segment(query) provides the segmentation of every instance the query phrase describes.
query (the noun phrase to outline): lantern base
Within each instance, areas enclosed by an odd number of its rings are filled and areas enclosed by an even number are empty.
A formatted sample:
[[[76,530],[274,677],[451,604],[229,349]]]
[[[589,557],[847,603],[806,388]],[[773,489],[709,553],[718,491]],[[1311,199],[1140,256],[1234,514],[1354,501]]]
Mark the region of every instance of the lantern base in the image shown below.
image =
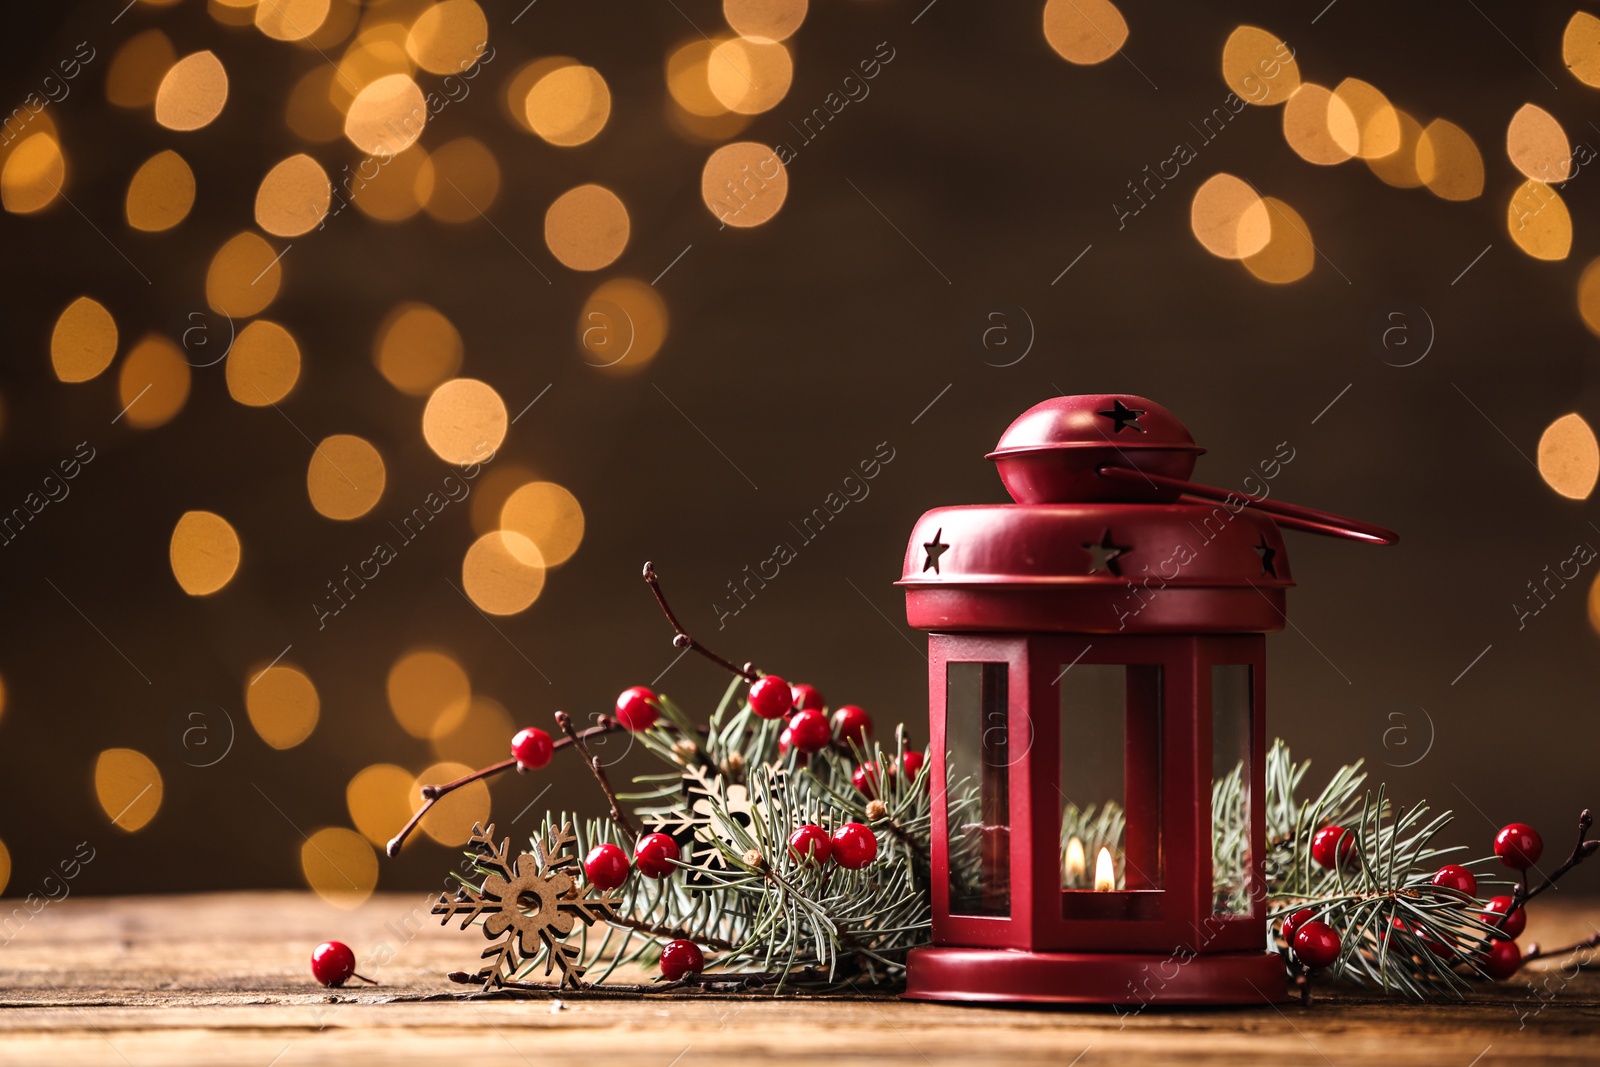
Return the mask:
[[[1281,1002],[1291,999],[1282,958],[1270,952],[1239,952],[1196,955],[1112,953],[1072,953],[950,947],[922,947],[908,953],[906,999],[998,1003],[1035,1003],[1143,1005],[1242,1005]]]

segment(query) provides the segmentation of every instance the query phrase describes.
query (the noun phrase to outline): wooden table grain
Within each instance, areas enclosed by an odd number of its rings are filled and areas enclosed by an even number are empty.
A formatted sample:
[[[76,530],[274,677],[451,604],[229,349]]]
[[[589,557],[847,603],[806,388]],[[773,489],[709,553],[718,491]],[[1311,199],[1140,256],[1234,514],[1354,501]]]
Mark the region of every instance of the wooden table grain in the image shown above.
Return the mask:
[[[19,927],[12,899],[0,911],[13,917],[0,959],[0,1063],[12,1066],[242,1064],[248,1067],[481,1063],[704,1067],[769,1061],[791,1065],[1074,1064],[1365,1064],[1485,1067],[1499,1063],[1600,1064],[1600,974],[1543,964],[1462,1003],[1421,1006],[1332,989],[1313,1004],[1119,1014],[1109,1009],[1022,1010],[908,1003],[891,998],[789,998],[695,994],[619,999],[582,995],[522,1001],[467,999],[442,974],[472,966],[484,942],[479,934],[436,926],[422,894],[376,896],[354,911],[340,911],[306,893],[274,892],[67,900],[49,905]],[[329,991],[314,984],[307,963],[311,947],[329,937],[349,942],[382,985]],[[1523,938],[1569,943],[1600,929],[1600,900],[1541,902]]]

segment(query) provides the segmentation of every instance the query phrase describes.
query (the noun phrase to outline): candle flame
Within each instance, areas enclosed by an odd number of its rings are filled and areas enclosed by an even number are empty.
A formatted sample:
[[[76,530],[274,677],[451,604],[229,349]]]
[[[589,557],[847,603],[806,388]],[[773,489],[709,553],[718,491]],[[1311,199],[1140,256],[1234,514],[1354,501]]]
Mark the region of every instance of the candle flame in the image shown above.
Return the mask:
[[[1102,846],[1097,856],[1095,871],[1094,886],[1095,891],[1102,892],[1112,891],[1115,887],[1115,874],[1112,856],[1108,847]]]
[[[1066,882],[1070,886],[1077,886],[1083,881],[1086,871],[1086,856],[1082,841],[1075,835],[1070,838],[1066,847],[1064,859],[1064,873]]]

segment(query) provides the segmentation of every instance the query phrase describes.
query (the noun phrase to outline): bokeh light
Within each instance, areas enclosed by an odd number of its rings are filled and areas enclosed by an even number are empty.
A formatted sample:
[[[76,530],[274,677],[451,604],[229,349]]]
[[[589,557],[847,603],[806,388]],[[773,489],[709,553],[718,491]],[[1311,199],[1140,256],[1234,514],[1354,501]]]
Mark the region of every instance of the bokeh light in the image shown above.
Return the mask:
[[[404,75],[408,78],[416,72],[416,65],[406,50],[408,27],[404,22],[385,18],[375,10],[369,17],[369,21],[344,52],[337,65],[336,75],[329,87],[330,100],[339,112],[348,113],[354,100],[363,88],[389,75]]]
[[[1334,165],[1352,158],[1360,144],[1360,129],[1354,114],[1344,100],[1325,87],[1314,83],[1307,82],[1301,84],[1286,103],[1283,114],[1283,130],[1286,141],[1302,159],[1317,165]]]
[[[786,46],[779,42],[762,39],[738,37],[724,40],[716,45],[709,56],[706,72],[711,93],[727,110],[743,114],[757,114],[770,110],[786,96],[793,80],[793,61]]]
[[[497,460],[493,467],[483,471],[475,483],[469,501],[470,521],[473,532],[479,535],[499,529],[501,512],[505,502],[516,489],[537,478],[532,470],[506,460]]]
[[[161,80],[155,98],[155,118],[160,125],[176,131],[190,131],[206,127],[220,114],[226,104],[229,92],[228,78],[222,63],[213,52],[206,50],[185,56],[170,67]]]
[[[711,90],[707,69],[716,41],[695,37],[668,54],[665,66],[665,73],[669,94],[679,107],[693,115],[710,118],[727,114],[729,110]]]
[[[476,379],[456,378],[441,384],[430,395],[423,414],[423,434],[430,448],[446,462],[461,466],[483,461],[498,449],[506,434],[509,423],[507,410],[499,394],[489,385]]]
[[[1352,115],[1355,136],[1353,140],[1340,140],[1352,132],[1339,123],[1330,122],[1330,132],[1341,147],[1352,155],[1368,160],[1386,157],[1401,149],[1401,134],[1399,114],[1384,94],[1373,85],[1356,78],[1346,78],[1335,87],[1332,94]]]
[[[723,17],[734,32],[747,37],[760,37],[776,41],[785,39],[797,31],[807,15],[808,0],[723,0]]]
[[[123,410],[121,420],[130,426],[141,429],[156,428],[171,420],[181,411],[189,397],[192,377],[190,365],[176,346],[164,336],[152,334],[137,343],[123,360],[118,379],[119,404]]]
[[[407,52],[420,67],[434,74],[455,74],[466,70],[477,60],[486,47],[488,26],[484,13],[474,0],[443,0],[425,9],[412,25],[406,41]]]
[[[245,231],[232,238],[220,248],[210,264],[206,279],[206,297],[211,309],[232,318],[247,318],[260,313],[276,298],[282,278],[282,267],[279,255],[265,239],[251,231]]]
[[[9,883],[12,865],[9,852],[3,841],[0,841],[0,894],[2,894]]]
[[[446,653],[433,649],[415,649],[405,654],[393,664],[387,676],[386,691],[391,712],[402,728],[413,737],[425,739],[447,733],[460,725],[470,707],[472,695],[470,682],[466,673],[457,661]]]
[[[720,147],[709,156],[702,172],[701,190],[703,200],[713,215],[726,225],[743,228],[763,224],[776,215],[786,199],[788,188],[787,170],[774,149],[757,142],[737,142]]]
[[[1191,204],[1191,229],[1201,245],[1213,254],[1226,259],[1242,259],[1259,253],[1266,248],[1272,236],[1273,226],[1271,215],[1265,202],[1249,184],[1231,174],[1219,173],[1201,184]]]
[[[330,11],[330,0],[263,0],[256,7],[254,21],[257,28],[267,36],[280,41],[299,41],[311,37],[323,23]]]
[[[428,111],[422,91],[409,75],[395,72],[380,78],[363,87],[351,103],[345,119],[344,134],[358,148],[376,157],[396,155],[415,142],[426,126]]]
[[[400,222],[415,216],[432,197],[434,188],[434,171],[427,152],[421,145],[414,145],[397,155],[383,160],[380,166],[364,165],[360,172],[346,177],[350,198],[362,212],[372,218],[386,222]]]
[[[333,103],[334,81],[339,75],[337,67],[321,64],[302,75],[290,92],[285,107],[285,122],[295,135],[312,143],[325,143],[337,140],[343,135],[344,113]]]
[[[435,308],[423,303],[407,302],[396,306],[380,324],[373,346],[374,363],[385,379],[400,392],[415,396],[425,396],[459,370],[463,356],[463,344],[460,334],[449,320]]]
[[[375,764],[364,768],[351,779],[346,788],[346,801],[353,825],[371,843],[382,848],[404,825],[412,814],[411,795],[416,776],[403,768],[392,764]]]
[[[605,125],[611,110],[611,96],[605,79],[592,67],[570,63],[543,75],[528,90],[522,104],[526,126],[548,143],[559,146],[573,146],[586,143],[598,135]]]
[[[1515,244],[1528,255],[1538,259],[1553,261],[1565,259],[1570,250],[1573,236],[1570,213],[1559,193],[1543,182],[1530,179],[1524,182],[1511,196],[1507,209],[1507,229]]]
[[[623,253],[630,235],[630,221],[626,207],[617,195],[599,184],[585,184],[565,192],[552,203],[545,216],[545,240],[552,254],[567,267],[575,270],[594,271],[610,265]]]
[[[54,132],[42,130],[26,136],[9,152],[0,171],[0,206],[12,214],[32,214],[49,207],[61,194],[61,189],[66,181],[66,161]]]
[[[304,841],[299,852],[302,872],[308,886],[327,902],[343,909],[353,909],[370,897],[377,883],[379,865],[376,854],[365,838],[353,831],[342,827],[318,829]]]
[[[50,346],[52,365],[56,375],[62,382],[82,382],[96,377],[109,367],[117,351],[118,331],[114,319],[103,305],[90,297],[82,296],[73,301],[59,316],[52,333]]]
[[[1572,154],[1569,140],[1559,122],[1548,112],[1529,102],[1523,105],[1513,116],[1508,126],[1506,141],[1508,156],[1515,167],[1530,179],[1549,184],[1564,182],[1572,176]]]
[[[553,482],[537,481],[522,485],[509,496],[501,510],[501,529],[523,535],[537,547],[544,566],[553,567],[566,562],[577,550],[583,538],[585,526],[584,513],[576,497],[565,488]]]
[[[482,535],[469,548],[463,560],[462,573],[463,590],[478,608],[491,615],[512,615],[527,609],[541,594],[545,580],[545,565],[538,548],[531,540],[519,533],[502,530]]]
[[[160,232],[176,226],[186,218],[194,203],[196,188],[194,175],[187,162],[176,151],[164,150],[143,163],[130,181],[125,203],[125,215],[130,226],[141,231]]]
[[[1116,54],[1126,41],[1129,31],[1125,18],[1110,0],[1047,0],[1043,14],[1044,35],[1051,48],[1063,58],[1075,64],[1088,65],[1100,63]]]
[[[1481,154],[1472,138],[1460,127],[1446,120],[1436,119],[1421,130],[1416,151],[1417,173],[1426,187],[1442,199],[1460,201],[1473,199],[1482,193],[1484,181],[1484,167]]]
[[[431,744],[436,759],[481,768],[509,756],[510,742],[516,728],[510,715],[501,703],[487,696],[475,696],[466,715],[455,728],[432,739]],[[407,817],[410,809],[408,799],[402,795],[401,819]],[[409,788],[412,777],[408,775],[404,785]]]
[[[1600,19],[1588,12],[1579,10],[1574,13],[1564,30],[1562,41],[1563,59],[1573,75],[1581,82],[1592,87],[1600,87]]]
[[[297,746],[311,735],[319,719],[320,701],[315,685],[302,670],[282,660],[272,665],[259,664],[251,669],[245,690],[245,700],[248,716],[255,731],[266,744],[275,749],[284,750]]]
[[[1588,263],[1581,275],[1577,287],[1577,304],[1580,316],[1589,330],[1600,338],[1600,257]]]
[[[419,823],[419,828],[436,842],[451,847],[463,844],[470,838],[474,825],[487,826],[491,807],[490,792],[486,781],[478,780],[456,790],[437,801]],[[421,806],[420,787],[425,784],[452,781],[475,769],[457,762],[443,761],[430,766],[418,775],[410,792],[410,807],[413,812]]]
[[[255,320],[238,333],[226,357],[225,380],[232,399],[248,406],[267,406],[281,400],[293,389],[300,373],[301,353],[294,338],[282,325],[266,320]]]
[[[232,578],[239,567],[241,556],[240,541],[233,527],[223,517],[208,511],[192,510],[183,514],[175,526],[169,545],[169,559],[174,576],[181,588],[191,596],[204,596],[222,589]]]
[[[365,515],[378,503],[386,483],[386,467],[377,449],[363,438],[345,433],[325,437],[317,446],[309,463],[306,482],[309,498],[315,510],[325,517],[337,520],[351,520]]]
[[[1596,634],[1600,636],[1600,574],[1597,574],[1595,579],[1591,584],[1587,599],[1587,614],[1590,625]]]
[[[1420,124],[1406,112],[1396,110],[1398,140],[1396,151],[1383,156],[1365,159],[1369,169],[1384,182],[1394,187],[1408,189],[1421,187],[1423,182],[1416,165],[1416,154],[1422,131]]]
[[[176,52],[169,38],[160,30],[150,29],[133,36],[119,48],[109,64],[106,79],[106,94],[108,102],[119,107],[131,109],[147,107],[154,104],[162,80],[177,60]]]
[[[1270,239],[1262,249],[1243,258],[1244,266],[1258,279],[1275,284],[1289,284],[1309,274],[1314,266],[1315,250],[1309,228],[1302,217],[1290,206],[1277,198],[1267,197],[1262,200],[1270,221]]]
[[[578,315],[577,334],[579,349],[586,364],[610,372],[631,373],[641,369],[653,359],[665,340],[669,318],[665,302],[655,288],[642,280],[624,277],[611,279],[594,289]]]
[[[255,218],[258,226],[265,231],[278,236],[291,237],[306,233],[320,224],[331,206],[332,187],[326,173],[318,162],[309,155],[300,153],[281,161],[269,171],[260,184],[255,203]]]
[[[1287,44],[1275,35],[1258,27],[1241,25],[1232,32],[1225,43],[1222,56],[1222,73],[1225,83],[1245,103],[1264,106],[1282,104],[1288,101],[1301,83],[1297,62]]]
[[[500,168],[494,156],[481,140],[471,137],[463,137],[440,146],[421,163],[417,188],[427,187],[428,195],[419,197],[430,216],[439,221],[457,223],[472,221],[484,216],[497,197],[501,181]]]
[[[1561,496],[1577,500],[1587,499],[1593,491],[1600,474],[1600,446],[1592,429],[1583,417],[1576,413],[1569,413],[1553,421],[1540,436],[1537,452],[1538,468],[1546,483]]]
[[[154,762],[141,752],[128,748],[109,748],[99,753],[94,766],[94,786],[97,800],[102,810],[116,827],[127,832],[135,832],[147,825],[159,811],[164,795],[164,781]]]

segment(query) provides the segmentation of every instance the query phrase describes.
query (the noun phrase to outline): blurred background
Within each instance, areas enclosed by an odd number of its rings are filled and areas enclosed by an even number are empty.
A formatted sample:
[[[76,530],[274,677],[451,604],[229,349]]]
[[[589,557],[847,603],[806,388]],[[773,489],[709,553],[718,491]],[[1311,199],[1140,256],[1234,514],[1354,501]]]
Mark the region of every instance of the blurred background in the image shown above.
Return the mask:
[[[1315,762],[1311,780],[1359,758],[1402,799],[1457,810],[1452,839],[1487,854],[1493,829],[1517,818],[1561,842],[1581,805],[1595,802],[1596,442],[1600,221],[1594,189],[1600,20],[1571,3],[1432,5],[919,0],[99,0],[10,8],[0,51],[3,361],[0,371],[0,681],[0,885],[25,896],[85,841],[95,850],[72,889],[92,893],[309,885],[345,905],[373,890],[438,886],[474,818],[530,832],[545,807],[597,808],[576,760],[453,796],[397,861],[378,856],[425,782],[503,758],[516,727],[605,712],[626,685],[654,685],[704,716],[727,682],[709,663],[678,654],[639,574],[650,558],[685,625],[717,652],[816,686],[925,742],[926,662],[893,584],[912,522],[927,507],[1005,499],[985,453],[1016,414],[1057,392],[1138,392],[1174,410],[1207,449],[1197,479],[1259,492],[1260,463],[1293,453],[1269,484],[1271,495],[1396,528],[1400,546],[1379,549],[1292,535],[1291,626],[1269,639],[1271,729]],[[613,739],[614,776],[650,766]]]

